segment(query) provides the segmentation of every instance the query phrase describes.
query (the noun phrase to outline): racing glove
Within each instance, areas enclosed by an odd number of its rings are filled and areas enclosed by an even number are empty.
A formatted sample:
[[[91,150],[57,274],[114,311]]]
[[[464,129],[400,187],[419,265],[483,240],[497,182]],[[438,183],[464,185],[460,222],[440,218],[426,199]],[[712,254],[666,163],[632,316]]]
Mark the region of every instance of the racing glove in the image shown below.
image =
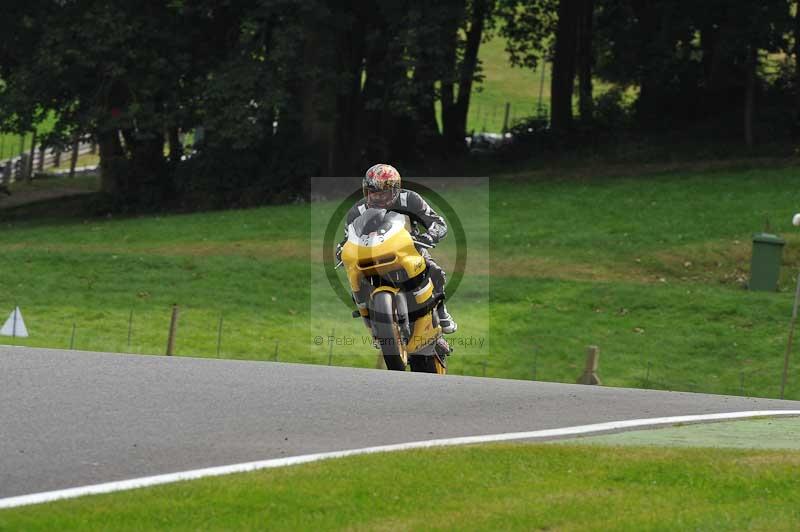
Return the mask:
[[[431,247],[435,246],[436,242],[434,240],[432,236],[426,233],[424,233],[415,235],[415,240],[419,243],[424,244]]]

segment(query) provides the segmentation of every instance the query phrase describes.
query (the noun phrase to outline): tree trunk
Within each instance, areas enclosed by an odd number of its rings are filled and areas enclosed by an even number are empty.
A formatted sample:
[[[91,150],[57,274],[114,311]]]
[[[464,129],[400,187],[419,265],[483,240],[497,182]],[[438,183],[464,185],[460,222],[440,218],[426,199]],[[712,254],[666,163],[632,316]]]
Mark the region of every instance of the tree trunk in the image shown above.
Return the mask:
[[[494,5],[490,0],[473,0],[472,11],[470,19],[470,27],[467,33],[465,48],[460,71],[458,95],[455,105],[453,120],[452,141],[460,140],[460,145],[463,146],[466,133],[466,129],[472,86],[478,59],[478,54],[486,18]]]
[[[800,0],[795,5],[796,10],[793,29],[794,39],[795,71],[795,91],[796,105],[795,112],[800,114]]]
[[[441,74],[441,106],[442,134],[448,148],[462,149],[464,143],[465,131],[459,131],[457,125],[456,93],[455,88],[457,75],[456,71],[457,55],[457,49],[459,37],[459,32],[465,13],[465,1],[460,0],[454,8],[453,15],[442,28],[440,46],[443,51],[442,61],[445,69]]]
[[[594,109],[592,76],[593,58],[593,26],[594,0],[580,0],[579,12],[578,43],[577,57],[579,82],[579,105],[581,120],[587,123],[592,122]]]
[[[303,137],[309,146],[311,156],[317,164],[318,169],[313,174],[328,176],[332,174],[333,170],[332,150],[334,145],[334,120],[335,92],[322,89],[320,81],[313,78],[300,85],[302,108],[302,121]],[[316,70],[320,68],[325,54],[323,48],[326,44],[321,29],[316,28],[307,34],[307,38],[304,44],[304,67]]]
[[[433,44],[442,29],[440,25],[431,28],[425,27],[420,29],[416,32],[414,45],[416,58],[413,67],[413,91],[412,102],[419,140],[424,151],[438,153],[439,149],[440,134],[436,116],[435,104],[436,98],[435,84],[438,78],[437,76],[440,65],[437,61],[443,52]],[[434,12],[439,6],[424,3],[411,7],[416,20],[425,20],[434,16]]]
[[[558,8],[558,18],[551,84],[551,127],[556,134],[567,134],[572,126],[572,100],[574,88],[575,72],[575,63],[577,47],[578,21],[578,0],[560,0]]]
[[[639,71],[639,95],[636,102],[636,109],[638,120],[643,124],[651,126],[663,123],[660,98],[663,93],[657,65],[662,61],[663,50],[661,25],[663,21],[659,19],[658,0],[635,0],[631,2],[637,22],[638,45],[636,52],[638,57]]]
[[[167,167],[164,152],[165,139],[161,131],[156,130],[146,131],[140,131],[135,146],[130,152],[131,177],[130,184],[133,191],[130,198],[125,198],[127,204],[138,205],[147,208],[166,206],[171,202],[176,199],[172,172]]]
[[[34,170],[35,150],[36,149],[37,133],[35,129],[32,133],[32,138],[29,159],[29,163],[28,168],[25,169],[26,173],[27,180],[30,181],[33,179]]]
[[[758,51],[757,47],[751,45],[747,52],[745,97],[744,114],[744,133],[746,146],[751,150],[754,145],[753,120],[756,73],[758,62]]]
[[[366,47],[364,64],[365,74],[363,89],[364,112],[362,118],[362,125],[365,136],[365,156],[368,161],[392,160],[403,155],[408,147],[408,138],[397,144],[400,125],[394,104],[400,96],[397,93],[407,73],[397,62],[396,57],[397,50],[389,48],[396,45],[398,28],[383,19],[379,13],[375,13],[373,18],[366,21],[370,32],[380,32],[382,37],[370,39]]]
[[[336,109],[336,124],[335,128],[336,140],[333,155],[333,175],[338,176],[352,175],[357,171],[361,172],[363,164],[359,157],[363,144],[363,140],[359,125],[359,119],[363,110],[361,87],[363,71],[364,37],[364,29],[362,20],[358,17],[351,31],[341,31],[337,38],[337,59],[339,63],[338,68],[340,72],[346,72],[349,76],[347,90],[337,96]]]
[[[104,131],[98,131],[96,135],[98,139],[100,158],[101,188],[102,192],[112,197],[115,197],[119,194],[127,191],[126,161],[123,149],[119,139],[119,134],[117,130],[108,130]]]
[[[718,35],[718,27],[709,23],[703,26],[700,32],[700,42],[702,53],[702,57],[703,77],[706,91],[710,91],[714,85],[714,62],[717,49]]]
[[[169,152],[170,162],[176,164],[181,161],[183,154],[183,146],[180,140],[178,128],[173,126],[168,129]]]

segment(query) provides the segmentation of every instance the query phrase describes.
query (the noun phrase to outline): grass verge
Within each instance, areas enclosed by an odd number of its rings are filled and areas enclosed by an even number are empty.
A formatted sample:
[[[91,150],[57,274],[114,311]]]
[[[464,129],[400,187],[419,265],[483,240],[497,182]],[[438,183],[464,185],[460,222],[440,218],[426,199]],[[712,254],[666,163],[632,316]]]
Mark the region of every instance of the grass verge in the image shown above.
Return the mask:
[[[265,529],[432,530],[448,529],[559,530],[795,530],[800,514],[800,478],[796,474],[800,453],[792,452],[551,445],[504,444],[363,456],[288,468],[214,478],[0,511],[0,529],[51,530],[131,530],[154,529],[195,530]]]
[[[649,445],[675,447],[702,447],[756,449],[771,449],[800,450],[800,418],[768,418],[709,423],[684,424],[655,430],[638,430],[559,441],[558,442],[605,445],[621,445],[636,446]]]

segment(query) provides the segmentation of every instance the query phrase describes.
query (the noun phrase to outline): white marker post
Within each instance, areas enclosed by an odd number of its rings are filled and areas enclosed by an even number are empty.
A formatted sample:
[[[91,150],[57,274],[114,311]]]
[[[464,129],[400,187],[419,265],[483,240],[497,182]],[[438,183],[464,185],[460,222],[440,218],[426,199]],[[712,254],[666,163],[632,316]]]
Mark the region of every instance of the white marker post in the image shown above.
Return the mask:
[[[789,363],[793,341],[793,337],[797,319],[798,311],[798,303],[800,300],[800,273],[798,276],[792,315],[787,347],[785,355],[780,398],[784,399],[785,388],[788,376]]]
[[[798,303],[800,300],[800,273],[798,276],[792,315],[788,340],[785,356],[781,387],[781,393],[780,398],[784,399],[785,388],[788,376],[789,362],[792,348],[794,331],[795,329],[798,311]],[[798,213],[793,216],[792,222],[794,226],[800,226],[800,213]]]
[[[19,307],[15,307],[14,311],[11,313],[0,331],[0,335],[5,336],[27,338],[29,335],[20,311]]]

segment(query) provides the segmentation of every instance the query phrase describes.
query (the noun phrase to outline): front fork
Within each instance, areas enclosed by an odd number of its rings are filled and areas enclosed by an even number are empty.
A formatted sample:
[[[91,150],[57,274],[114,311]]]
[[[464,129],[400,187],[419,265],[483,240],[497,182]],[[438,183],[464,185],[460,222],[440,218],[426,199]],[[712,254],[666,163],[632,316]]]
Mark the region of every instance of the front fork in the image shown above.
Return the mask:
[[[394,295],[393,299],[397,316],[397,324],[399,328],[401,337],[404,343],[408,343],[411,335],[411,325],[408,318],[409,314],[407,301],[405,295],[396,288],[390,287],[380,287],[373,290],[369,297],[371,298],[379,292],[390,292]],[[370,320],[368,316],[364,316],[364,313],[360,313],[364,320],[365,325],[370,329],[372,329]],[[362,308],[355,296],[353,297],[357,305]]]

